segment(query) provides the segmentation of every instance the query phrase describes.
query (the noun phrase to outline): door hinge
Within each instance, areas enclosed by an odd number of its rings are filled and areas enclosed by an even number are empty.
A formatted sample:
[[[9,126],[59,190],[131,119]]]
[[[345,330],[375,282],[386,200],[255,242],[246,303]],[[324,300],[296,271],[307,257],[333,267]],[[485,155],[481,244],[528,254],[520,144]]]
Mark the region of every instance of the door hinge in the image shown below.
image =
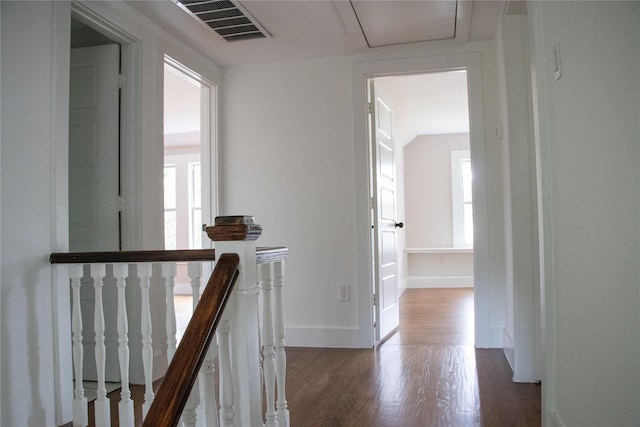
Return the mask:
[[[373,323],[373,327],[376,328],[377,326],[377,322],[374,321]]]
[[[125,87],[126,83],[126,76],[123,74],[118,74],[118,89],[122,89]]]
[[[372,115],[374,112],[374,108],[373,103],[369,102],[367,106],[368,110],[368,114]]]
[[[375,294],[373,294],[373,306],[376,306],[377,304],[377,295]]]
[[[124,211],[125,201],[123,196],[118,196],[118,209],[121,213],[122,212]]]
[[[370,199],[370,209],[375,209],[376,207],[376,201],[375,197],[372,196]]]

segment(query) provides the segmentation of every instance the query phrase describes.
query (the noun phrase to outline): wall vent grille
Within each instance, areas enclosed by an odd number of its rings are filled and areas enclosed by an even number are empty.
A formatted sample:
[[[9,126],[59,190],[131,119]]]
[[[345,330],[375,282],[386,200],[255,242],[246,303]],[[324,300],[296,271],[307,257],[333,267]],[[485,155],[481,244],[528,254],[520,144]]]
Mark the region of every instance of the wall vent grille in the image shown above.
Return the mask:
[[[212,29],[221,37],[228,42],[253,39],[266,38],[270,37],[269,33],[236,1],[232,0],[209,1],[205,0],[174,0],[175,3],[190,14]]]

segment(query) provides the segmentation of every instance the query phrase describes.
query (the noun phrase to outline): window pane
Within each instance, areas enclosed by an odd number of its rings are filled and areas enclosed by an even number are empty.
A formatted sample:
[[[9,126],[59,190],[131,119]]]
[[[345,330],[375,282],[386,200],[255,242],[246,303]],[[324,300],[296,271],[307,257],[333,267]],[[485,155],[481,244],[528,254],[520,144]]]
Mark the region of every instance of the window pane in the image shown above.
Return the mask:
[[[462,187],[463,191],[463,202],[472,202],[472,184],[471,163],[469,159],[461,160]]]
[[[469,203],[465,203],[463,209],[463,241],[465,245],[473,245],[473,214],[472,205]]]
[[[190,163],[191,175],[191,181],[192,191],[191,191],[193,203],[193,207],[197,208],[201,207],[201,167],[200,163]]]
[[[193,224],[192,230],[191,248],[194,249],[198,249],[202,248],[202,235],[203,233],[201,227],[202,222],[201,221],[201,209],[193,209],[192,225]]]
[[[165,249],[176,249],[177,245],[176,236],[176,214],[175,210],[164,211],[164,222],[165,244]]]
[[[164,170],[164,209],[175,209],[176,205],[176,167],[173,165],[165,165]]]

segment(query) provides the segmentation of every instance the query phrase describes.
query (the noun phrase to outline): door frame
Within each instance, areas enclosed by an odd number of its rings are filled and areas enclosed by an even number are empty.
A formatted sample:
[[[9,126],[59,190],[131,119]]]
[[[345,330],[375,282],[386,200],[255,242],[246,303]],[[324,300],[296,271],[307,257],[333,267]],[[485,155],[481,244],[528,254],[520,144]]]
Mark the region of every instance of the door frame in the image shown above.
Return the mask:
[[[368,80],[377,77],[407,74],[419,74],[466,69],[468,81],[471,156],[476,178],[473,185],[474,201],[474,263],[475,345],[482,348],[500,347],[501,328],[491,328],[491,296],[489,244],[488,186],[485,141],[484,104],[481,52],[466,53],[415,58],[392,59],[356,62],[352,69],[354,133],[354,150],[356,177],[356,226],[358,318],[358,342],[353,344],[362,347],[372,347],[375,342],[375,336],[372,304],[373,298],[372,255],[374,251],[371,230],[372,223],[370,207],[369,190],[372,184],[371,156],[368,126]]]

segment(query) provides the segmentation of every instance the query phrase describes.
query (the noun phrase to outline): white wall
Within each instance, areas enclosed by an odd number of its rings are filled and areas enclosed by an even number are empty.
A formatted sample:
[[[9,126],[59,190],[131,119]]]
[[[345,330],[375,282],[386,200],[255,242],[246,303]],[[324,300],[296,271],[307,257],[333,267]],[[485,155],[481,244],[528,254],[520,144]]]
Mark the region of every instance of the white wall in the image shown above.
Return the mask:
[[[317,344],[348,345],[357,326],[355,256],[355,234],[352,124],[351,105],[351,63],[347,57],[319,60],[283,63],[234,69],[225,72],[222,105],[224,131],[220,150],[222,183],[220,205],[222,214],[251,214],[265,228],[258,245],[286,245],[289,249],[284,297],[288,344],[294,345],[314,340]],[[338,302],[338,288],[340,284],[352,285],[351,302]]]
[[[532,40],[536,111],[536,142],[541,162],[539,178],[543,208],[542,236],[546,347],[545,374],[543,381],[543,416],[548,425],[640,425],[640,281],[639,260],[640,200],[639,195],[640,117],[640,2],[542,2],[529,3],[529,18]],[[552,51],[556,43],[560,44],[562,77],[556,81],[553,74]]]
[[[457,150],[469,150],[469,134],[450,134],[446,135],[423,135],[418,137],[405,146],[405,178],[407,221],[406,225],[407,233],[407,246],[411,248],[449,248],[453,246],[452,182],[451,167],[451,152]]]
[[[67,100],[68,82],[63,71],[66,63],[68,77],[68,57],[54,57],[52,49],[56,47],[56,35],[70,24],[56,17],[57,12],[64,12],[65,6],[47,2],[2,2],[2,50],[2,120],[1,124],[2,156],[1,173],[2,195],[0,240],[4,249],[1,261],[1,302],[2,329],[1,333],[2,409],[0,424],[8,426],[33,425],[55,425],[54,376],[54,347],[58,344],[51,326],[54,320],[53,303],[57,298],[57,289],[47,258],[51,252],[65,250],[64,245],[57,245],[57,234],[66,231],[64,221],[57,223],[55,203],[66,203],[65,195],[56,193],[55,151],[67,136],[61,123],[68,122],[67,113],[55,108]],[[33,22],[41,23],[34,28]]]
[[[220,149],[222,183],[220,205],[222,214],[252,214],[266,229],[258,245],[285,245],[289,247],[285,296],[285,319],[287,326],[287,341],[290,345],[351,346],[367,345],[364,320],[371,308],[365,296],[370,282],[366,272],[370,271],[362,241],[367,225],[361,216],[363,196],[367,206],[366,184],[367,166],[362,153],[366,146],[359,136],[364,129],[354,129],[353,68],[358,61],[388,61],[390,71],[394,60],[419,60],[424,57],[450,55],[457,59],[464,53],[481,52],[483,71],[480,90],[485,95],[485,120],[490,124],[495,110],[494,97],[495,59],[491,43],[435,48],[431,45],[378,50],[367,56],[318,59],[239,67],[225,70],[221,103],[223,132]],[[491,303],[501,289],[486,282],[486,293],[480,298],[487,308],[487,318],[480,319],[482,334],[481,347],[501,342],[502,325],[496,324],[500,336],[493,342],[492,310],[504,311]],[[352,292],[352,302],[338,302],[338,284],[349,284],[360,291]],[[504,268],[493,264],[492,251],[484,251],[483,269]],[[479,192],[492,199],[500,197],[484,186]],[[484,167],[485,161],[483,149],[478,158]],[[485,136],[493,135],[494,123]],[[492,171],[484,171],[483,181]],[[483,233],[491,233],[486,224]],[[488,225],[494,219],[484,218]]]

